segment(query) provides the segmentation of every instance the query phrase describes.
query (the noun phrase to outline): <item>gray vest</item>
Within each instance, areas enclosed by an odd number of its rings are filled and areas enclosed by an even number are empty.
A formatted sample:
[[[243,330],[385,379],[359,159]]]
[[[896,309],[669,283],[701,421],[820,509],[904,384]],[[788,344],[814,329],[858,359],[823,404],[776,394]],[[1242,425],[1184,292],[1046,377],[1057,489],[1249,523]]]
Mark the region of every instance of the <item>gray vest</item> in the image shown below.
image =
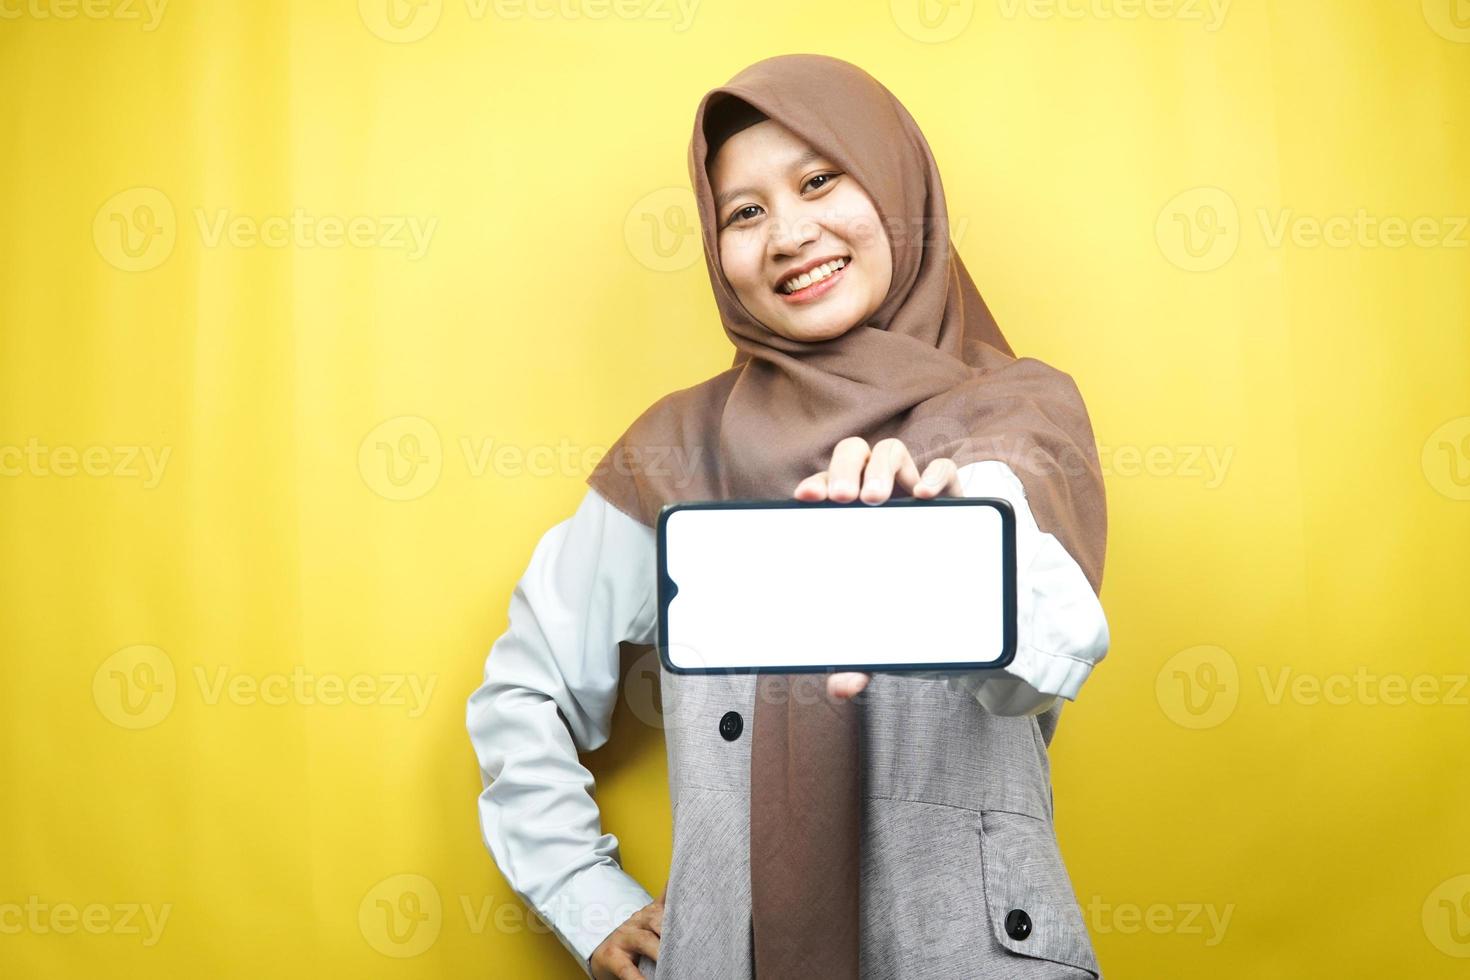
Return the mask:
[[[970,696],[952,691],[940,680],[876,673],[863,695],[864,827],[861,879],[861,980],[884,978],[1098,980],[1101,972],[1054,835],[1048,751],[1062,702],[1037,717],[1001,717],[988,713]],[[674,675],[661,667],[661,692],[673,821],[672,856],[658,963],[638,957],[643,977],[664,980],[749,980],[753,977],[748,835],[750,742],[756,675]],[[818,697],[824,675],[792,675],[792,697]]]

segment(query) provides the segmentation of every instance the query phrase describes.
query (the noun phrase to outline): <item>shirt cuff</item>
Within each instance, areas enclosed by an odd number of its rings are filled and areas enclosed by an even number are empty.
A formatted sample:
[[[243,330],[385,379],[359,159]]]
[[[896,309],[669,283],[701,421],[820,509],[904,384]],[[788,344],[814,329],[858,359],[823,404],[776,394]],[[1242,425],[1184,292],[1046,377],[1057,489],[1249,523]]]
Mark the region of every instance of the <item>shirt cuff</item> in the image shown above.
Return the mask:
[[[654,897],[616,863],[600,862],[581,871],[543,907],[537,909],[538,913],[577,960],[586,974],[591,977],[590,957],[597,947],[632,915],[654,901]]]

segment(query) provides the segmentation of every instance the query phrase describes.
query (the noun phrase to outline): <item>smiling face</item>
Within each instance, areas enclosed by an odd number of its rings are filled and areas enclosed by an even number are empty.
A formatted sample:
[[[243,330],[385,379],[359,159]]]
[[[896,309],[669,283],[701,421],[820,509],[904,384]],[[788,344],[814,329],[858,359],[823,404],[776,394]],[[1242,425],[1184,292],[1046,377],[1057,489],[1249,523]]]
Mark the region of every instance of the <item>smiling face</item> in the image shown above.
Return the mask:
[[[830,339],[867,320],[885,300],[892,278],[890,245],[874,203],[859,183],[777,121],[766,119],[736,133],[722,145],[708,168],[714,196],[720,264],[744,307],[773,332],[790,339],[810,342]],[[792,277],[806,274],[793,287]]]

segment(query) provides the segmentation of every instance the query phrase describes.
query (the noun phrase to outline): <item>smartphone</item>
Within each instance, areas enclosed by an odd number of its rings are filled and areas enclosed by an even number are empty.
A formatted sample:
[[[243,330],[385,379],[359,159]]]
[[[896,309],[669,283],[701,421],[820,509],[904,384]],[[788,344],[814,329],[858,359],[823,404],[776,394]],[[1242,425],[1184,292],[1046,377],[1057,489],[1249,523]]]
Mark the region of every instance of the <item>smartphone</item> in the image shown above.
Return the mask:
[[[677,673],[716,673],[973,670],[1006,666],[1014,656],[1016,643],[1016,521],[1011,504],[1000,497],[903,498],[882,503],[782,500],[689,501],[663,505],[657,520],[657,643],[664,668]]]

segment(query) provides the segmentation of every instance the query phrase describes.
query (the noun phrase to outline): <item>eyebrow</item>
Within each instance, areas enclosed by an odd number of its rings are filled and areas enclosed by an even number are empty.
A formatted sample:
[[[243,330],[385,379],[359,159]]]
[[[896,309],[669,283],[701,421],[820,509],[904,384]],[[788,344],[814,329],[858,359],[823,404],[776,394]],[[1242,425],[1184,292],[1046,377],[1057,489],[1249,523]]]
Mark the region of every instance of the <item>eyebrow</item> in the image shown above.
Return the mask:
[[[754,193],[756,188],[750,187],[741,187],[728,190],[717,195],[715,202],[716,210],[720,210],[731,200],[737,197]],[[799,168],[819,159],[824,159],[824,155],[815,149],[809,149],[791,161],[787,168],[789,170]]]

